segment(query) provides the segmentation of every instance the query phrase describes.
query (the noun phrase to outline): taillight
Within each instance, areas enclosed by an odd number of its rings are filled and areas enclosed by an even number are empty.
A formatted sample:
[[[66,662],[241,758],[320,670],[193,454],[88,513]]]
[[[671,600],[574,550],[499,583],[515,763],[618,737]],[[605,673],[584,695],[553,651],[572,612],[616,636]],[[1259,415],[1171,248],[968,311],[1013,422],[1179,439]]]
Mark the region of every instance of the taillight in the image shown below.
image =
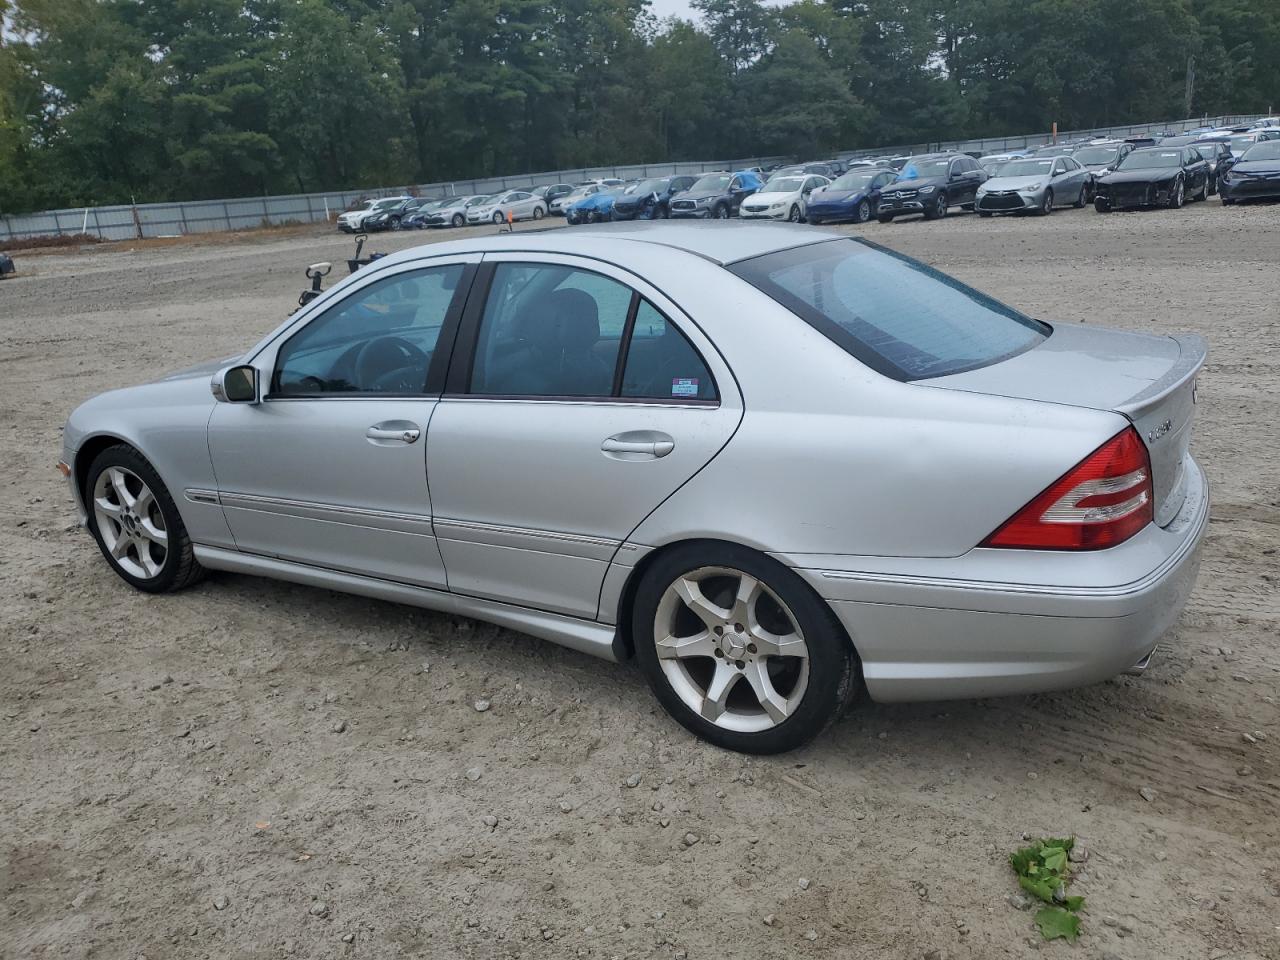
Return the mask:
[[[1132,426],[1105,443],[1015,514],[980,545],[986,547],[1070,550],[1090,550],[1111,547],[1128,539],[1153,520],[1154,510],[1150,460],[1146,448]]]

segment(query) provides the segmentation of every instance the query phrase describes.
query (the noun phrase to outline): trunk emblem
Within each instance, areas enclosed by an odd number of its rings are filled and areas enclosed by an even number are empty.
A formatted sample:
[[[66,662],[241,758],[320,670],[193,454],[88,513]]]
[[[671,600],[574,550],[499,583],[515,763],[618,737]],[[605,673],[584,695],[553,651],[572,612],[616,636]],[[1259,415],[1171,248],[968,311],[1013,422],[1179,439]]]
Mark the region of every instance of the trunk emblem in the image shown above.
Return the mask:
[[[1166,419],[1160,424],[1147,434],[1147,441],[1154,443],[1160,439],[1172,430],[1173,425],[1171,419]]]

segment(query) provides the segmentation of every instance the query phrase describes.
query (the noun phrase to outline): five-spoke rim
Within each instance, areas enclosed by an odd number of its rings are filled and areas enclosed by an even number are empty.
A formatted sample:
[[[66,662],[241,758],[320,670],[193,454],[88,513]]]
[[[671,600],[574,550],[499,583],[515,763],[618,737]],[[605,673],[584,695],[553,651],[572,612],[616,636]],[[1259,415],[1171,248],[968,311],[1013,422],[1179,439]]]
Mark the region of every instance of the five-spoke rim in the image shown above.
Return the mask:
[[[750,574],[728,567],[705,567],[686,572],[669,585],[659,602],[655,616],[654,640],[661,669],[674,691],[692,711],[717,726],[737,732],[760,732],[779,725],[795,712],[804,696],[809,675],[809,650],[797,622],[787,605],[764,583]]]
[[[159,575],[167,558],[168,538],[163,515],[152,491],[138,475],[122,466],[110,466],[99,474],[93,490],[93,510],[98,531],[110,557],[122,570],[139,579],[151,579]]]

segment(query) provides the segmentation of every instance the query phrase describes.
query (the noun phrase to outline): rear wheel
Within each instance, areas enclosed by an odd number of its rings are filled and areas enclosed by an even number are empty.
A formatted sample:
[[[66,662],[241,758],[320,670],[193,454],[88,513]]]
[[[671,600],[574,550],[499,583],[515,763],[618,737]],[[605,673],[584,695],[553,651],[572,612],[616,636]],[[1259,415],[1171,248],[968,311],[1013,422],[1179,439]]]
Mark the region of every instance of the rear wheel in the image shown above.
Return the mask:
[[[1102,197],[1095,197],[1093,202],[1095,210],[1100,213],[1110,213],[1112,208],[1109,201]]]
[[[993,214],[989,211],[983,211],[979,210],[978,214],[980,218],[990,218]]]
[[[1234,199],[1224,196],[1219,197],[1223,206],[1232,205],[1236,203]]]
[[[1209,191],[1209,182],[1207,176],[1199,191],[1196,198],[1201,201],[1205,201],[1208,199]]]
[[[182,519],[166,487],[149,463],[131,446],[122,444],[109,448],[98,455],[90,466],[86,480],[89,528],[112,569],[129,584],[143,591],[157,593],[180,589],[198,581],[205,573],[196,559]]]
[[[755,753],[775,753],[793,749],[813,738],[837,718],[856,693],[856,657],[831,609],[793,571],[774,560],[745,548],[726,544],[697,543],[680,546],[658,559],[641,579],[631,617],[637,657],[658,700],[677,721],[698,736],[726,749]]]
[[[877,218],[879,223],[884,224],[888,224],[892,222],[894,218],[892,215],[881,215]]]
[[[1080,209],[1084,207],[1088,201],[1086,194],[1086,187],[1082,185],[1077,197],[1072,206],[1076,209]]]

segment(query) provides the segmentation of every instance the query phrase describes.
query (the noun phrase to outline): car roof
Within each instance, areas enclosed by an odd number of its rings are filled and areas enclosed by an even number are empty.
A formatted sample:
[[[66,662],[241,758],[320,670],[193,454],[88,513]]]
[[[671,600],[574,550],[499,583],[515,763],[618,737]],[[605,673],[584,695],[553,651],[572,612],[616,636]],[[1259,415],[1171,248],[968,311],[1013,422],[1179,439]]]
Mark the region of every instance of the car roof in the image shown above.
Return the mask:
[[[504,233],[492,236],[422,245],[393,254],[378,261],[379,268],[407,260],[464,253],[490,253],[518,251],[571,254],[624,263],[633,244],[648,244],[677,250],[723,265],[779,251],[836,239],[838,235],[809,227],[788,224],[730,221],[683,222],[677,221],[627,221],[575,227],[571,230],[555,227]]]

